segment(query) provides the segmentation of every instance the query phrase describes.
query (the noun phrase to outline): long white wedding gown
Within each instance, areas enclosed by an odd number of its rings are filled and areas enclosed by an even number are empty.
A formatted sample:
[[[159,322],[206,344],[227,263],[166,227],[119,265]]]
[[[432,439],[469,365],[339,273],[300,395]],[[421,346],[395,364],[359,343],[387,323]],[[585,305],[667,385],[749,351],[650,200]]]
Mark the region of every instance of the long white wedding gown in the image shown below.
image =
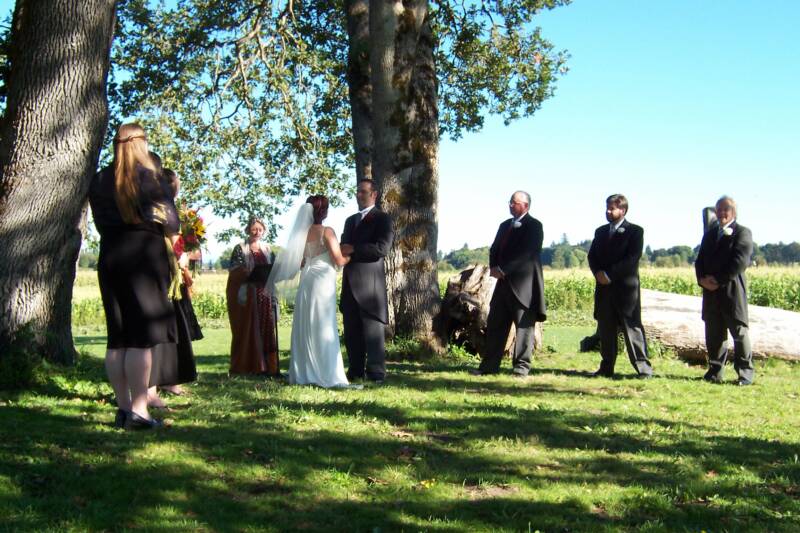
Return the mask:
[[[293,384],[315,384],[322,387],[347,387],[348,383],[344,369],[339,339],[336,314],[336,287],[337,271],[321,238],[319,242],[306,243],[303,255],[305,263],[301,271],[299,285],[296,295],[291,336],[291,357],[289,371],[289,381]]]

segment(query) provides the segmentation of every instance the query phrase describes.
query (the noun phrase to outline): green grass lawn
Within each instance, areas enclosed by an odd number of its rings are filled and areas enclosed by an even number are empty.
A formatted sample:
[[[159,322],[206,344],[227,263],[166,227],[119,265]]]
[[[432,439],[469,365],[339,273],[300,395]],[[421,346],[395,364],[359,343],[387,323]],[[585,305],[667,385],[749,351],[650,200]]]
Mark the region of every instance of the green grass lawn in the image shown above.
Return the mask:
[[[666,356],[654,358],[657,379],[638,381],[624,355],[618,363],[619,379],[590,379],[585,375],[598,367],[598,353],[578,354],[575,346],[592,327],[552,326],[545,329],[546,352],[537,356],[532,377],[521,381],[510,376],[474,377],[466,373],[476,362],[465,358],[422,363],[410,361],[390,363],[388,384],[359,391],[332,391],[249,378],[228,378],[229,332],[207,328],[205,339],[195,344],[201,378],[189,387],[191,398],[171,399],[173,427],[154,432],[123,432],[112,429],[114,409],[102,366],[103,332],[80,331],[75,339],[83,355],[75,369],[55,369],[37,390],[0,396],[0,529],[14,531],[154,530],[261,531],[277,530],[399,531],[800,531],[800,441],[797,386],[800,365],[758,361],[755,387],[715,386],[698,381],[704,370]],[[283,331],[282,346],[288,346],[287,331]]]

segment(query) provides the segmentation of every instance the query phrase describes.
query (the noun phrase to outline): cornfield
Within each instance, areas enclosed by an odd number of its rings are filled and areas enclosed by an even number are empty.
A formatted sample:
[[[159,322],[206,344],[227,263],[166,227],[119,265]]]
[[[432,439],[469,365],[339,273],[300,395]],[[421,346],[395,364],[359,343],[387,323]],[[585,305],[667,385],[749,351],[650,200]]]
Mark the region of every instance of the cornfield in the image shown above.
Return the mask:
[[[800,312],[800,268],[782,267],[758,267],[747,270],[749,298],[750,304]],[[545,270],[545,296],[548,309],[555,311],[587,311],[593,308],[594,281],[589,270]],[[227,319],[227,309],[225,299],[225,289],[227,274],[223,273],[201,274],[195,280],[193,304],[201,323]],[[104,324],[104,314],[97,284],[96,272],[91,271],[80,271],[76,279],[73,297],[72,320],[74,326],[100,326]],[[696,283],[693,268],[647,268],[641,270],[640,275],[643,288],[687,295],[700,295],[700,289]],[[440,288],[443,294],[448,279],[455,273],[444,273],[439,276]],[[283,316],[291,312],[291,306],[284,303],[281,310]]]

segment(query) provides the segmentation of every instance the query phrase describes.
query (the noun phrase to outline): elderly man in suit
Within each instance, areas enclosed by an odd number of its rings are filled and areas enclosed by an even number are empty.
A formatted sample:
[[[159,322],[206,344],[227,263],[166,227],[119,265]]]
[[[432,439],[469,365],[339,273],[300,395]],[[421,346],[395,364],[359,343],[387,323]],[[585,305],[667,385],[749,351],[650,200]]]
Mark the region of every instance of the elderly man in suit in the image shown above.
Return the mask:
[[[617,330],[622,329],[629,358],[639,378],[645,379],[652,376],[653,370],[649,361],[645,334],[641,319],[640,288],[638,267],[643,248],[643,228],[627,221],[628,201],[623,194],[613,194],[606,199],[606,224],[597,228],[588,255],[589,266],[596,280],[594,306],[594,317],[597,321],[600,340],[602,362],[593,376],[613,377],[617,353]]]
[[[342,254],[351,258],[350,262],[344,267],[340,305],[343,316],[344,334],[349,363],[347,376],[350,381],[365,378],[381,385],[385,378],[385,327],[388,323],[388,309],[384,259],[390,249],[393,239],[392,223],[390,217],[376,206],[378,192],[373,181],[369,179],[360,179],[357,185],[356,196],[359,212],[346,219],[341,241]]]
[[[702,317],[705,323],[705,336],[710,366],[704,377],[707,382],[720,383],[729,351],[727,345],[727,331],[731,333],[734,343],[734,366],[738,374],[738,385],[751,385],[755,375],[748,331],[748,310],[745,271],[749,265],[753,249],[752,235],[749,229],[736,222],[736,203],[731,197],[723,196],[717,202],[715,208],[717,222],[703,236],[695,265],[698,284],[703,288]]]
[[[543,277],[540,260],[543,238],[543,225],[529,214],[530,195],[523,191],[515,191],[509,202],[509,210],[512,217],[500,225],[490,251],[490,275],[497,279],[487,320],[486,344],[482,360],[478,369],[472,371],[473,376],[499,373],[500,364],[512,322],[516,327],[516,339],[512,354],[513,376],[526,377],[530,371],[534,326],[536,321],[543,322],[546,318]]]

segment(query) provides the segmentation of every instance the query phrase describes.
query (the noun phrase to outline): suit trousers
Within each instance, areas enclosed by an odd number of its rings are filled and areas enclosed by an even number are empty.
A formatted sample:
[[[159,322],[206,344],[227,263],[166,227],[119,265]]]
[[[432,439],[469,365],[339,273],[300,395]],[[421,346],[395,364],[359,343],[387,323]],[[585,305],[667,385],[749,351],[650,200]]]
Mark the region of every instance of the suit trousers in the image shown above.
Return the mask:
[[[752,358],[751,346],[749,338],[749,331],[747,326],[735,320],[730,312],[718,308],[715,310],[706,308],[705,327],[705,337],[709,360],[709,367],[705,377],[714,379],[721,380],[725,364],[729,356],[729,351],[727,343],[727,332],[730,331],[734,342],[734,367],[738,374],[739,379],[749,382],[753,381],[755,373]]]
[[[641,375],[651,375],[653,371],[648,356],[645,332],[640,320],[615,314],[613,317],[608,317],[598,320],[598,330],[600,335],[601,353],[602,359],[599,372],[609,376],[613,375],[618,351],[617,346],[617,331],[622,330],[629,359],[636,372]]]
[[[522,306],[513,293],[509,284],[502,280],[498,280],[490,303],[490,307],[487,323],[486,344],[483,358],[478,369],[485,373],[498,373],[512,322],[516,327],[516,339],[512,356],[513,372],[522,375],[526,375],[530,372],[531,359],[534,343],[535,312]]]
[[[602,361],[599,369],[600,373],[609,376],[613,375],[618,351],[617,346],[617,332],[622,330],[629,359],[632,365],[639,375],[651,375],[653,371],[649,360],[645,332],[640,318],[635,312],[633,316],[628,316],[617,309],[612,301],[611,287],[598,285],[595,303],[600,340]]]
[[[385,363],[385,324],[370,314],[361,309],[347,284],[343,283],[341,298],[344,332],[344,339],[348,357],[348,367],[347,376],[349,380],[366,377],[373,380],[383,380],[386,372]]]

